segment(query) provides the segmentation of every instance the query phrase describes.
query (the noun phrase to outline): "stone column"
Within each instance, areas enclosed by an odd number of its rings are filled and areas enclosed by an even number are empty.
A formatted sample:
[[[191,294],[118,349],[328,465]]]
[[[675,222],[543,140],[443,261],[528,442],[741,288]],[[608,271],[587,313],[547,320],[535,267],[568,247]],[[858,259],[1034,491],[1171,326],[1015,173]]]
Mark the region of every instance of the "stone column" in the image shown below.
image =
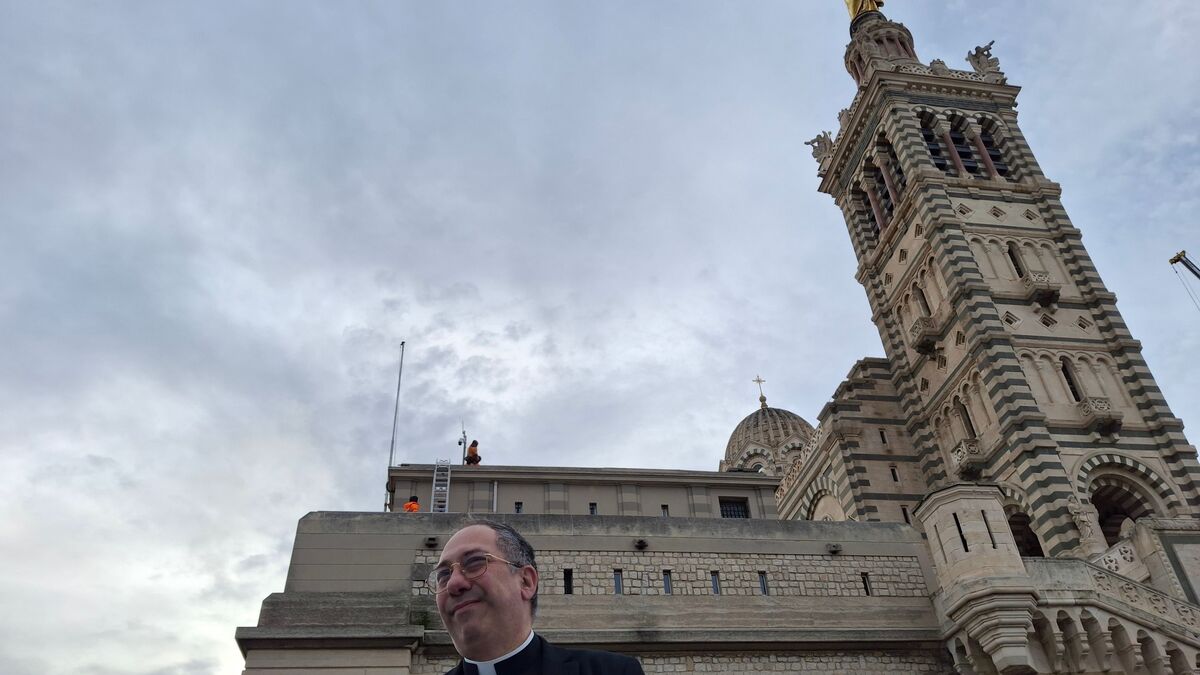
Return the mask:
[[[891,174],[892,168],[885,154],[879,154],[875,157],[875,161],[879,167],[880,172],[893,203],[894,208],[898,208],[900,201],[900,196],[898,188],[895,184]]]
[[[973,143],[980,157],[986,168],[989,178],[994,180],[1001,179],[987,149],[982,140],[981,136],[982,128],[977,122],[969,122],[966,132],[968,137]]]
[[[944,120],[939,120],[936,124],[936,131],[940,136],[945,144],[950,158],[958,173],[958,177],[967,177],[968,174],[955,146],[950,135],[950,124]]]
[[[878,185],[871,179],[864,177],[861,184],[871,206],[881,233],[886,229],[889,224],[885,217],[877,195]]]

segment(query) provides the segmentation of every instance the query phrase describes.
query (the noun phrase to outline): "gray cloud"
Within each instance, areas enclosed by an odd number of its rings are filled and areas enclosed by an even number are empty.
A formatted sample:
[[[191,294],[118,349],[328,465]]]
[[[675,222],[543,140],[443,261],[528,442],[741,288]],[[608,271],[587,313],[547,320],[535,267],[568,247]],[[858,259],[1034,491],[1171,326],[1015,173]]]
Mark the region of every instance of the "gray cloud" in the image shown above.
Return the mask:
[[[364,3],[357,5],[157,2],[100,7],[66,3],[6,4],[0,31],[0,195],[5,283],[0,288],[0,490],[6,508],[0,546],[0,592],[13,610],[0,620],[0,670],[7,672],[210,673],[240,669],[232,627],[255,624],[261,598],[282,588],[295,521],[311,509],[380,509],[400,339],[408,344],[397,447],[400,462],[454,455],[461,423],[492,462],[715,468],[731,428],[758,403],[751,378],[762,373],[771,403],[813,418],[856,358],[882,353],[838,210],[816,190],[815,167],[802,141],[835,122],[854,91],[841,63],[847,23],[839,3],[753,3]],[[1177,414],[1189,421],[1200,413],[1192,387],[1199,320],[1165,262],[1191,235],[1199,184],[1190,111],[1200,103],[1192,36],[1200,22],[1195,3],[972,3],[926,1],[888,8],[915,33],[920,55],[959,65],[966,51],[993,38],[1010,80],[1024,87],[1020,121],[1048,175],[1064,186],[1064,200]]]

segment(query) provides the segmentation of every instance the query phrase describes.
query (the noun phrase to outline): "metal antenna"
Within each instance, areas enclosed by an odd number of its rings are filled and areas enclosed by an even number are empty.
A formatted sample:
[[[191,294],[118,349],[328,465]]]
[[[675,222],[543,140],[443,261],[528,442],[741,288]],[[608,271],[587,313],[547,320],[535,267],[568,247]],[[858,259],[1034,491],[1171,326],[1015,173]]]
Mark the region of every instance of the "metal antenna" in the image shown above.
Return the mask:
[[[402,375],[405,347],[405,341],[401,341],[400,346],[399,371],[398,374],[393,424],[390,447],[389,461],[388,465],[389,469],[394,465],[395,455],[395,447],[398,419],[398,415],[399,399]]]

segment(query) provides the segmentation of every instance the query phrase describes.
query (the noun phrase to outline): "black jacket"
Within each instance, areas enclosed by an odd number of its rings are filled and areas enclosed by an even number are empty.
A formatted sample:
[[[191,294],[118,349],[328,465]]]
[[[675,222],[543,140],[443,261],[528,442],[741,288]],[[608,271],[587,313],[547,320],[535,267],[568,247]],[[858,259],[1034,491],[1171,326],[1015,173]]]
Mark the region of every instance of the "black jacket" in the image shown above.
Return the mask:
[[[631,657],[603,651],[575,650],[556,647],[536,634],[527,649],[498,666],[498,675],[645,675],[639,661]],[[478,670],[472,665],[462,661],[454,668],[445,675],[478,675]]]

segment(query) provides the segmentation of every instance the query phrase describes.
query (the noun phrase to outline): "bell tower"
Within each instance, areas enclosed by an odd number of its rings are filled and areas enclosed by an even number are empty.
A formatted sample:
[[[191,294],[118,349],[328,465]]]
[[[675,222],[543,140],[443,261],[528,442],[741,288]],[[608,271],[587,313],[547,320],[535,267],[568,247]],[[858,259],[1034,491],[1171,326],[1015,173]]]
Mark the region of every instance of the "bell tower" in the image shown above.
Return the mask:
[[[842,211],[858,262],[856,277],[864,287],[889,361],[928,493],[962,482],[994,482],[1003,494],[1004,514],[1024,555],[1087,556],[1101,553],[1116,541],[1123,522],[1145,516],[1173,517],[1200,515],[1200,464],[1141,355],[1140,343],[1133,338],[1060,201],[1061,187],[1043,174],[1019,126],[1015,103],[1020,88],[1009,84],[989,43],[966,54],[967,69],[952,68],[941,60],[920,61],[909,30],[880,13],[878,2],[847,2],[853,14],[844,65],[859,89],[848,107],[840,112],[837,135],[826,132],[809,142],[819,164],[820,190],[831,196]]]

